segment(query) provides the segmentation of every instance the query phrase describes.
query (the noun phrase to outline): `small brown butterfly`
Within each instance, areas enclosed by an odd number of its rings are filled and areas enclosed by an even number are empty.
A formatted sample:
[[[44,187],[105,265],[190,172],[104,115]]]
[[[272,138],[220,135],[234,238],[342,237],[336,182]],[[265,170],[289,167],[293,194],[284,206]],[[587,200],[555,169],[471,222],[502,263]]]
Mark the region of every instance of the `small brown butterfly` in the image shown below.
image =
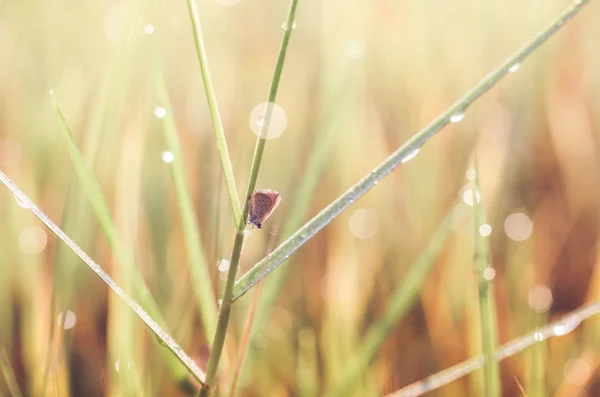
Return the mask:
[[[249,217],[248,222],[260,229],[262,228],[262,223],[267,219],[280,203],[281,198],[279,192],[269,189],[255,190],[248,200]]]

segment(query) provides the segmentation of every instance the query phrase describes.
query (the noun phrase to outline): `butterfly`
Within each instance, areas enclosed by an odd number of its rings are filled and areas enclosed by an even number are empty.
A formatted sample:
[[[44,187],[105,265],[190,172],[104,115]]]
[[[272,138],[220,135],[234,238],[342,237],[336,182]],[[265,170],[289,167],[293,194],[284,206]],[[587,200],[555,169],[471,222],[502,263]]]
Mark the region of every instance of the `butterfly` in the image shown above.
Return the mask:
[[[260,229],[262,228],[262,223],[267,219],[280,203],[281,198],[279,192],[269,189],[255,190],[248,200],[248,216],[249,214],[248,222]]]

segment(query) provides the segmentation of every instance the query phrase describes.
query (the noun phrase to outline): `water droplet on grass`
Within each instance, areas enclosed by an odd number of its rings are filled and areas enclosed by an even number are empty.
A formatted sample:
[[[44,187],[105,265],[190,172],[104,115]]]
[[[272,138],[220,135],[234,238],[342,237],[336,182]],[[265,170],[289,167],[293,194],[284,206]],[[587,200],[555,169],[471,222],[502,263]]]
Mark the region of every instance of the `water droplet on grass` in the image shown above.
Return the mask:
[[[450,121],[451,123],[455,123],[459,122],[463,120],[465,116],[465,112],[460,112],[455,114],[450,117]]]
[[[520,63],[516,63],[514,64],[508,69],[508,73],[513,73],[517,71],[520,67]]]

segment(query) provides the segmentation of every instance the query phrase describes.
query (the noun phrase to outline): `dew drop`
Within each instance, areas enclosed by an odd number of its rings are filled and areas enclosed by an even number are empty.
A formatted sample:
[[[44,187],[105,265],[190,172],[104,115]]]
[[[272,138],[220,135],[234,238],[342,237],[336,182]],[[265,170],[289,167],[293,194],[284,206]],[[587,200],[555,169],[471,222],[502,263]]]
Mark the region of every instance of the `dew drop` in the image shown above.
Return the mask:
[[[406,163],[415,158],[416,157],[420,150],[419,147],[412,152],[406,155],[401,161],[402,163]]]
[[[508,73],[513,73],[517,71],[520,67],[521,64],[519,63],[515,63],[508,69]]]
[[[15,199],[19,206],[20,206],[27,209],[29,208],[29,205],[25,200],[21,198],[16,194],[14,194]]]
[[[154,25],[148,24],[144,27],[144,33],[150,35],[154,33],[155,29]]]
[[[158,106],[154,109],[154,113],[156,117],[160,118],[164,118],[166,114],[166,110],[165,108],[161,106]]]
[[[553,333],[557,336],[561,336],[569,333],[576,329],[579,325],[581,321],[577,318],[570,318],[561,322],[553,327]]]
[[[174,159],[174,155],[173,153],[168,151],[165,151],[161,153],[161,158],[163,162],[168,163],[172,163]]]
[[[463,120],[465,116],[465,112],[460,112],[455,114],[450,117],[450,121],[451,123],[455,123],[459,122]]]
[[[282,29],[287,30],[288,30],[288,25],[287,21],[284,21],[282,24]],[[296,27],[296,22],[295,20],[292,24],[291,30],[292,29],[293,31]]]

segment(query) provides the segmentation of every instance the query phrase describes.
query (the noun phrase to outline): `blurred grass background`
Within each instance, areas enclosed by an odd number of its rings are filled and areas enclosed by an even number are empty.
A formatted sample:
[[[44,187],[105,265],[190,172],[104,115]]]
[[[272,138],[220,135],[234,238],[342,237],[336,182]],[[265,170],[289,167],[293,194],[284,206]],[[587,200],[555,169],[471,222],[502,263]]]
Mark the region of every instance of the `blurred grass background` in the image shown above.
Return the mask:
[[[464,121],[451,125],[301,249],[269,278],[288,272],[283,288],[265,314],[266,324],[252,337],[238,390],[242,396],[317,396],[332,387],[355,358],[366,331],[381,317],[389,301],[458,198],[467,198],[469,154],[477,152],[479,184],[491,233],[488,238],[494,277],[499,343],[504,343],[598,297],[598,135],[600,124],[599,4],[593,3],[498,86],[469,108]],[[212,336],[203,328],[193,286],[161,116],[163,108],[172,111],[203,247],[215,292],[225,283],[216,263],[229,257],[235,232],[196,57],[185,1],[0,1],[0,15],[0,168],[128,291],[132,288],[131,274],[112,252],[73,167],[48,90],[54,90],[85,160],[99,182],[121,239],[152,292],[171,334],[204,369]],[[286,112],[287,126],[280,138],[268,140],[257,187],[281,191],[282,203],[263,229],[248,236],[242,256],[241,273],[265,255],[270,239],[280,240],[338,196],[450,104],[561,11],[565,1],[328,1],[300,0],[277,102]],[[7,353],[1,364],[0,394],[12,395],[9,372],[24,396],[185,395],[166,366],[152,335],[88,268],[2,187],[0,197],[0,344]],[[386,394],[480,353],[472,221],[456,221],[414,303],[390,334],[354,390],[360,396]],[[250,129],[251,109],[266,100],[288,2],[204,0],[198,3],[214,83],[239,191],[245,189],[256,136]],[[598,322],[594,318],[573,331],[500,363],[503,395],[600,395]],[[225,351],[227,363],[235,362],[253,291],[235,303]],[[482,395],[481,371],[434,391],[431,396]],[[161,63],[171,104],[161,103],[155,80],[156,63]],[[222,392],[225,396],[232,371],[221,371]],[[322,167],[312,165],[316,152]]]

